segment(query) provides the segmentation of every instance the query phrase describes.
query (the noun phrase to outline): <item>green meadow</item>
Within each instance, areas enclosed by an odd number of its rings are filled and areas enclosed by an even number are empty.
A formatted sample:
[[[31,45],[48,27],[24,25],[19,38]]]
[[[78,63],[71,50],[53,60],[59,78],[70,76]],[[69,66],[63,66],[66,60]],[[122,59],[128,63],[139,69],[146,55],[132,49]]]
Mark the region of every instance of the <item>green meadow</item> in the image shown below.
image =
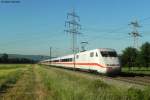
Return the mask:
[[[94,79],[84,75],[71,71],[65,70],[67,69],[62,69],[40,65],[22,65],[18,65],[12,64],[14,65],[8,64],[10,65],[0,65],[0,99],[5,100],[150,100],[150,88],[148,87],[142,90],[134,88],[123,88],[121,89],[117,87],[117,83],[116,85],[111,85],[107,84],[101,80],[99,79]]]
[[[137,67],[133,67],[129,69],[128,67],[123,67],[122,70],[122,72],[130,73],[137,74],[141,74],[150,76],[150,67],[146,68],[147,67],[139,67],[141,68]]]

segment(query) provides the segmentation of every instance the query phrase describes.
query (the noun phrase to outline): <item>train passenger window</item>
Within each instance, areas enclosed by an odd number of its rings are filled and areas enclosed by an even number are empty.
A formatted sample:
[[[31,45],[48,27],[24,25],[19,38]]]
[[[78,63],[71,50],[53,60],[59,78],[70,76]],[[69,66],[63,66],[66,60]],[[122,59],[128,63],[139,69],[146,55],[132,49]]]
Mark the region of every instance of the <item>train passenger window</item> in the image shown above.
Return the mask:
[[[69,58],[69,61],[73,61],[73,59],[71,58]]]
[[[65,62],[70,62],[74,60],[71,58],[65,58],[67,59],[63,59],[60,61]]]
[[[55,60],[52,62],[59,62],[59,60]]]
[[[91,52],[90,55],[90,57],[93,57],[94,56],[94,52]]]
[[[77,60],[79,57],[79,55],[76,55]]]

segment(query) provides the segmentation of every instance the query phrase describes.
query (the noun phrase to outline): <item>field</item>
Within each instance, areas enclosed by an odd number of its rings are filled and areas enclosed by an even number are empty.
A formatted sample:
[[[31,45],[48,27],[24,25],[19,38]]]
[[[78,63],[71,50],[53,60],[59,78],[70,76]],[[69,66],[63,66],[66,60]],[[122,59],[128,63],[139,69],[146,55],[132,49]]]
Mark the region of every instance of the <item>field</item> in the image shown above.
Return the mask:
[[[143,67],[140,68],[136,67],[131,68],[130,70],[126,67],[122,69],[123,72],[132,73],[139,74],[150,75],[150,67],[147,68]]]
[[[56,68],[40,65],[32,65],[28,64],[24,65],[13,65],[9,64],[11,65],[0,65],[0,100],[52,100],[150,100],[150,88],[148,87],[142,90],[135,88],[118,88],[117,84],[115,85],[111,85],[106,83],[99,79],[93,78],[87,75],[81,74],[77,72],[70,71],[63,69]]]

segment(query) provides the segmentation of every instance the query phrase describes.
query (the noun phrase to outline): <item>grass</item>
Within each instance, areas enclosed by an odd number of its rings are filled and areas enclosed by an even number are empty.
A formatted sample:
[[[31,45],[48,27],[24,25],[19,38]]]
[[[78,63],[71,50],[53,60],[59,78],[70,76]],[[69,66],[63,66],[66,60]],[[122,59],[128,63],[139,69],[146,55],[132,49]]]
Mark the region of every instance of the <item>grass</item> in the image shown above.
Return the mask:
[[[25,66],[24,68],[25,65],[17,65],[13,64],[13,65],[8,64],[10,65],[5,64],[1,64],[3,65],[0,65],[0,99],[4,98],[3,97],[3,93],[4,95],[8,90],[9,92],[9,89],[13,87],[17,82],[23,74],[25,70]]]
[[[142,67],[140,68],[136,67],[132,67],[129,71],[128,67],[123,67],[122,70],[123,72],[132,73],[139,74],[150,75],[150,67],[148,68]]]
[[[7,69],[6,71],[14,70],[15,75],[11,74],[13,73],[8,73],[15,78],[16,78],[16,81],[14,83],[12,88],[8,88],[6,92],[2,94],[0,94],[0,100],[2,99],[3,100],[43,100],[45,99],[40,99],[38,98],[39,94],[36,92],[41,90],[38,87],[36,91],[36,87],[38,82],[36,82],[36,77],[34,67],[34,65],[22,65],[18,66],[17,64],[18,67],[15,67],[17,65],[12,65],[8,66],[10,67],[10,69],[6,68]],[[3,79],[8,79],[8,78],[7,74],[6,77]],[[9,66],[13,66],[11,67]],[[19,73],[17,74],[15,73]],[[20,76],[19,74],[20,73]]]
[[[20,65],[15,66],[17,65],[0,65],[0,92],[3,92],[12,85],[15,84],[20,77],[23,72],[23,68],[22,70],[23,67],[20,67]]]
[[[19,78],[19,77],[21,73],[18,69],[17,71],[12,72],[2,77],[0,77],[0,81],[1,79],[0,84],[0,91],[2,91],[9,87],[9,85],[14,84],[16,83]]]
[[[6,70],[9,69],[7,70],[11,69],[22,68],[26,65],[22,64],[0,64],[0,70]]]
[[[34,93],[35,79],[35,75],[34,75],[32,66],[28,66],[30,67],[27,67],[22,76],[15,85],[15,87],[11,89],[8,93],[5,94],[3,98],[7,99],[11,99],[13,98],[15,100],[35,100],[35,98],[36,98]]]
[[[117,84],[115,85],[109,85],[98,79],[94,79],[88,76],[83,75],[79,73],[69,71],[61,69],[50,67],[39,65],[0,65],[0,82],[1,86],[7,84],[12,84],[15,86],[7,89],[9,90],[5,92],[7,93],[3,93],[3,97],[7,100],[18,100],[150,100],[150,87],[147,88],[143,90],[133,88],[125,89],[126,88],[121,89],[117,88]],[[1,88],[0,88],[1,91],[3,89]]]
[[[149,92],[150,90],[150,89],[144,90],[144,91],[137,89],[132,88],[125,90],[124,91],[120,90],[114,86],[109,85],[97,79],[91,79],[85,78],[81,76],[74,74],[64,72],[64,71],[51,68],[47,68],[47,69],[43,67],[39,67],[38,70],[38,71],[41,75],[46,88],[47,87],[50,92],[51,90],[51,99],[54,100],[141,100],[142,97],[142,99],[143,100],[149,100],[150,96],[147,92]],[[143,98],[144,95],[145,98]]]

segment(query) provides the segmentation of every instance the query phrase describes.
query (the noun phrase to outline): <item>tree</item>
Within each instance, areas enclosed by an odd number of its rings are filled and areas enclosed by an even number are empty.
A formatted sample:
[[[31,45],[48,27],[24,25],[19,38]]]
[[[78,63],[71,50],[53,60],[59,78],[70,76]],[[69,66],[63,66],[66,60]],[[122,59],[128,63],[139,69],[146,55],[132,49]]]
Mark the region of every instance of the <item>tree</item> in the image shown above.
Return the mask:
[[[0,63],[2,63],[2,60],[0,56]]]
[[[138,53],[138,50],[136,48],[128,47],[127,48],[126,47],[124,51],[123,49],[123,55],[122,53],[121,60],[122,66],[128,66],[130,70],[130,68],[136,66],[136,61]]]
[[[139,56],[140,58],[141,65],[148,68],[150,65],[150,43],[148,42],[147,42],[143,44],[140,49],[141,49]]]
[[[3,63],[7,63],[8,61],[8,53],[7,55],[6,53],[2,55],[1,59]]]

